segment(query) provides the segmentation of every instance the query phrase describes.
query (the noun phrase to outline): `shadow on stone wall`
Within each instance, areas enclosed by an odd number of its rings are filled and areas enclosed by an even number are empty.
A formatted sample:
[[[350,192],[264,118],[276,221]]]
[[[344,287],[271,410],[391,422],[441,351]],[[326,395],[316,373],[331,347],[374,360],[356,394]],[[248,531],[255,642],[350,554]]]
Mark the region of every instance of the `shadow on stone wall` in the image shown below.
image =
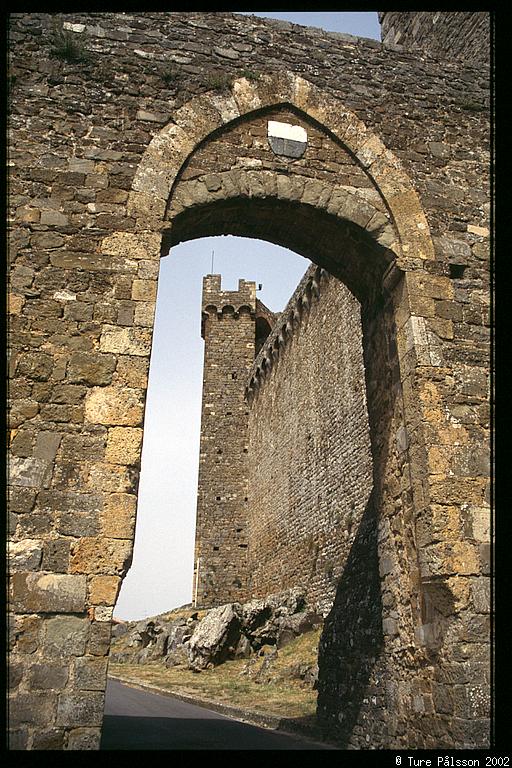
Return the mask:
[[[383,722],[381,706],[382,690],[376,688],[372,673],[383,648],[382,617],[382,605],[379,574],[377,544],[377,520],[373,491],[370,496],[344,570],[339,582],[333,606],[326,619],[319,646],[319,671],[317,719],[324,736],[333,739],[343,747],[350,745],[363,746],[367,730],[382,730]],[[359,734],[353,734],[356,725],[363,725],[367,718],[373,722]]]

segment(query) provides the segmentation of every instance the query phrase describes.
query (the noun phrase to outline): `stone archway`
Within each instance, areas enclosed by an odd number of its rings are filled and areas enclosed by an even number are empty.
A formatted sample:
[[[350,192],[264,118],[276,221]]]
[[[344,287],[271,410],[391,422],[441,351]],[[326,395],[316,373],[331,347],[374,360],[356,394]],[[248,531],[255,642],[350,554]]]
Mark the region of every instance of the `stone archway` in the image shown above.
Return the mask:
[[[136,232],[117,232],[102,241],[103,254],[114,258],[122,254],[156,264],[162,251],[171,244],[202,234],[251,234],[251,215],[257,219],[270,202],[284,212],[292,204],[310,213],[312,221],[342,236],[340,227],[348,226],[351,233],[375,245],[375,266],[369,284],[359,283],[356,276],[357,247],[349,268],[312,249],[318,243],[296,242],[277,232],[273,241],[291,247],[341,277],[366,305],[366,363],[370,374],[367,383],[373,432],[375,488],[371,521],[379,518],[379,554],[376,562],[380,570],[381,589],[388,597],[385,645],[389,657],[379,671],[397,681],[407,678],[424,657],[422,627],[425,620],[420,559],[415,540],[415,524],[420,519],[428,519],[428,466],[420,407],[425,370],[442,364],[435,343],[425,324],[424,295],[450,298],[452,289],[448,279],[431,273],[426,267],[435,259],[427,223],[416,192],[397,160],[357,118],[341,104],[295,74],[260,78],[257,84],[243,79],[234,82],[229,94],[207,93],[179,109],[172,122],[153,138],[137,170],[127,208],[137,223]],[[214,188],[203,178],[188,184],[181,175],[186,164],[197,150],[215,142],[224,131],[265,111],[285,107],[323,130],[344,149],[370,181],[379,203],[358,193],[320,182],[312,193],[311,185],[296,186],[289,180],[272,181],[272,175],[246,169],[241,175],[229,171],[219,174]],[[389,703],[386,743],[395,743],[396,734],[406,726],[419,738],[409,698]],[[153,267],[140,283],[139,314],[147,316],[146,327],[151,328],[157,268]],[[393,530],[397,503],[400,510],[399,532]],[[375,382],[385,379],[393,398],[382,397],[386,387]],[[430,688],[430,671],[423,673],[422,684]],[[238,229],[235,223],[243,210],[244,226]],[[386,410],[385,429],[376,427]],[[251,214],[241,202],[251,200]],[[299,229],[300,234],[308,230],[306,221]],[[409,648],[407,660],[403,658],[403,649]],[[110,329],[113,337],[120,332]]]

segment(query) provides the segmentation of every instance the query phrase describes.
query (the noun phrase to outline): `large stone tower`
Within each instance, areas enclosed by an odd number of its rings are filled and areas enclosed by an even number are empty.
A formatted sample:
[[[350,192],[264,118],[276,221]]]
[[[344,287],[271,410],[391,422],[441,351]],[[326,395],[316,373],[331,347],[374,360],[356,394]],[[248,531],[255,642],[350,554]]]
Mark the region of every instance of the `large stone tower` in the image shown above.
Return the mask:
[[[256,283],[239,279],[238,291],[222,291],[220,275],[209,275],[203,278],[202,311],[202,336],[205,341],[196,535],[194,571],[194,600],[197,605],[210,606],[243,598],[247,580],[246,563],[247,545],[246,528],[247,512],[247,450],[248,406],[244,396],[246,384],[257,350],[270,330],[273,315],[256,297]]]

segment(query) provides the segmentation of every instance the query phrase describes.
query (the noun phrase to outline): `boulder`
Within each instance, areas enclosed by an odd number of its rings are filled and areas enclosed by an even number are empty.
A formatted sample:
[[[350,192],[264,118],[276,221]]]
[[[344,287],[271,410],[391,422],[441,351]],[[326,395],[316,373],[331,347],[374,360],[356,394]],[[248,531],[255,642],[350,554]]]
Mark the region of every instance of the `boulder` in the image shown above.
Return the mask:
[[[278,618],[277,644],[278,649],[283,647],[300,635],[312,630],[316,627],[321,625],[323,621],[322,617],[314,611],[301,611],[301,612],[286,616],[282,616]]]
[[[209,611],[203,619],[196,627],[189,642],[189,668],[196,671],[220,664],[228,658],[233,657],[240,638],[241,614],[241,606],[236,603],[220,606]]]

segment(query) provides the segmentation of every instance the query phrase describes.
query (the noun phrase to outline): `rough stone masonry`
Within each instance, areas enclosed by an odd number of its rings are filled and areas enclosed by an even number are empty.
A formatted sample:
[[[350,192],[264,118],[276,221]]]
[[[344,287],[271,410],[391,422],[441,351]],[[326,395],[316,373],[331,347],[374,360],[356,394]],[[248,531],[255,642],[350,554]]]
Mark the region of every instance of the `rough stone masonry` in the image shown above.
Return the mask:
[[[265,239],[295,250],[329,275],[296,299],[300,322],[284,314],[248,371],[247,396],[263,418],[273,379],[310,319],[310,336],[301,336],[310,371],[345,320],[338,280],[358,306],[365,385],[357,397],[366,401],[372,488],[349,533],[345,516],[325,526],[323,547],[334,547],[331,531],[348,542],[334,557],[329,610],[319,651],[318,721],[341,744],[358,748],[474,747],[489,744],[490,672],[489,603],[490,566],[489,437],[489,115],[488,14],[464,12],[465,24],[443,12],[430,24],[426,13],[388,18],[396,43],[387,44],[232,13],[12,13],[9,31],[9,314],[10,484],[9,507],[10,749],[98,749],[100,737],[113,606],[132,555],[145,400],[160,257],[179,242],[204,235],[232,234]],[[319,457],[328,455],[330,425],[340,416],[319,414],[310,433]],[[317,476],[316,507],[338,492],[330,477]],[[244,325],[256,309],[250,309],[220,320]],[[263,449],[252,424],[254,458]],[[294,369],[298,391],[305,388],[300,367]],[[292,126],[276,136],[269,122]],[[252,526],[262,557],[270,553]],[[317,561],[327,580],[331,565]],[[479,56],[465,56],[468,41]],[[293,142],[294,155],[279,153]]]

